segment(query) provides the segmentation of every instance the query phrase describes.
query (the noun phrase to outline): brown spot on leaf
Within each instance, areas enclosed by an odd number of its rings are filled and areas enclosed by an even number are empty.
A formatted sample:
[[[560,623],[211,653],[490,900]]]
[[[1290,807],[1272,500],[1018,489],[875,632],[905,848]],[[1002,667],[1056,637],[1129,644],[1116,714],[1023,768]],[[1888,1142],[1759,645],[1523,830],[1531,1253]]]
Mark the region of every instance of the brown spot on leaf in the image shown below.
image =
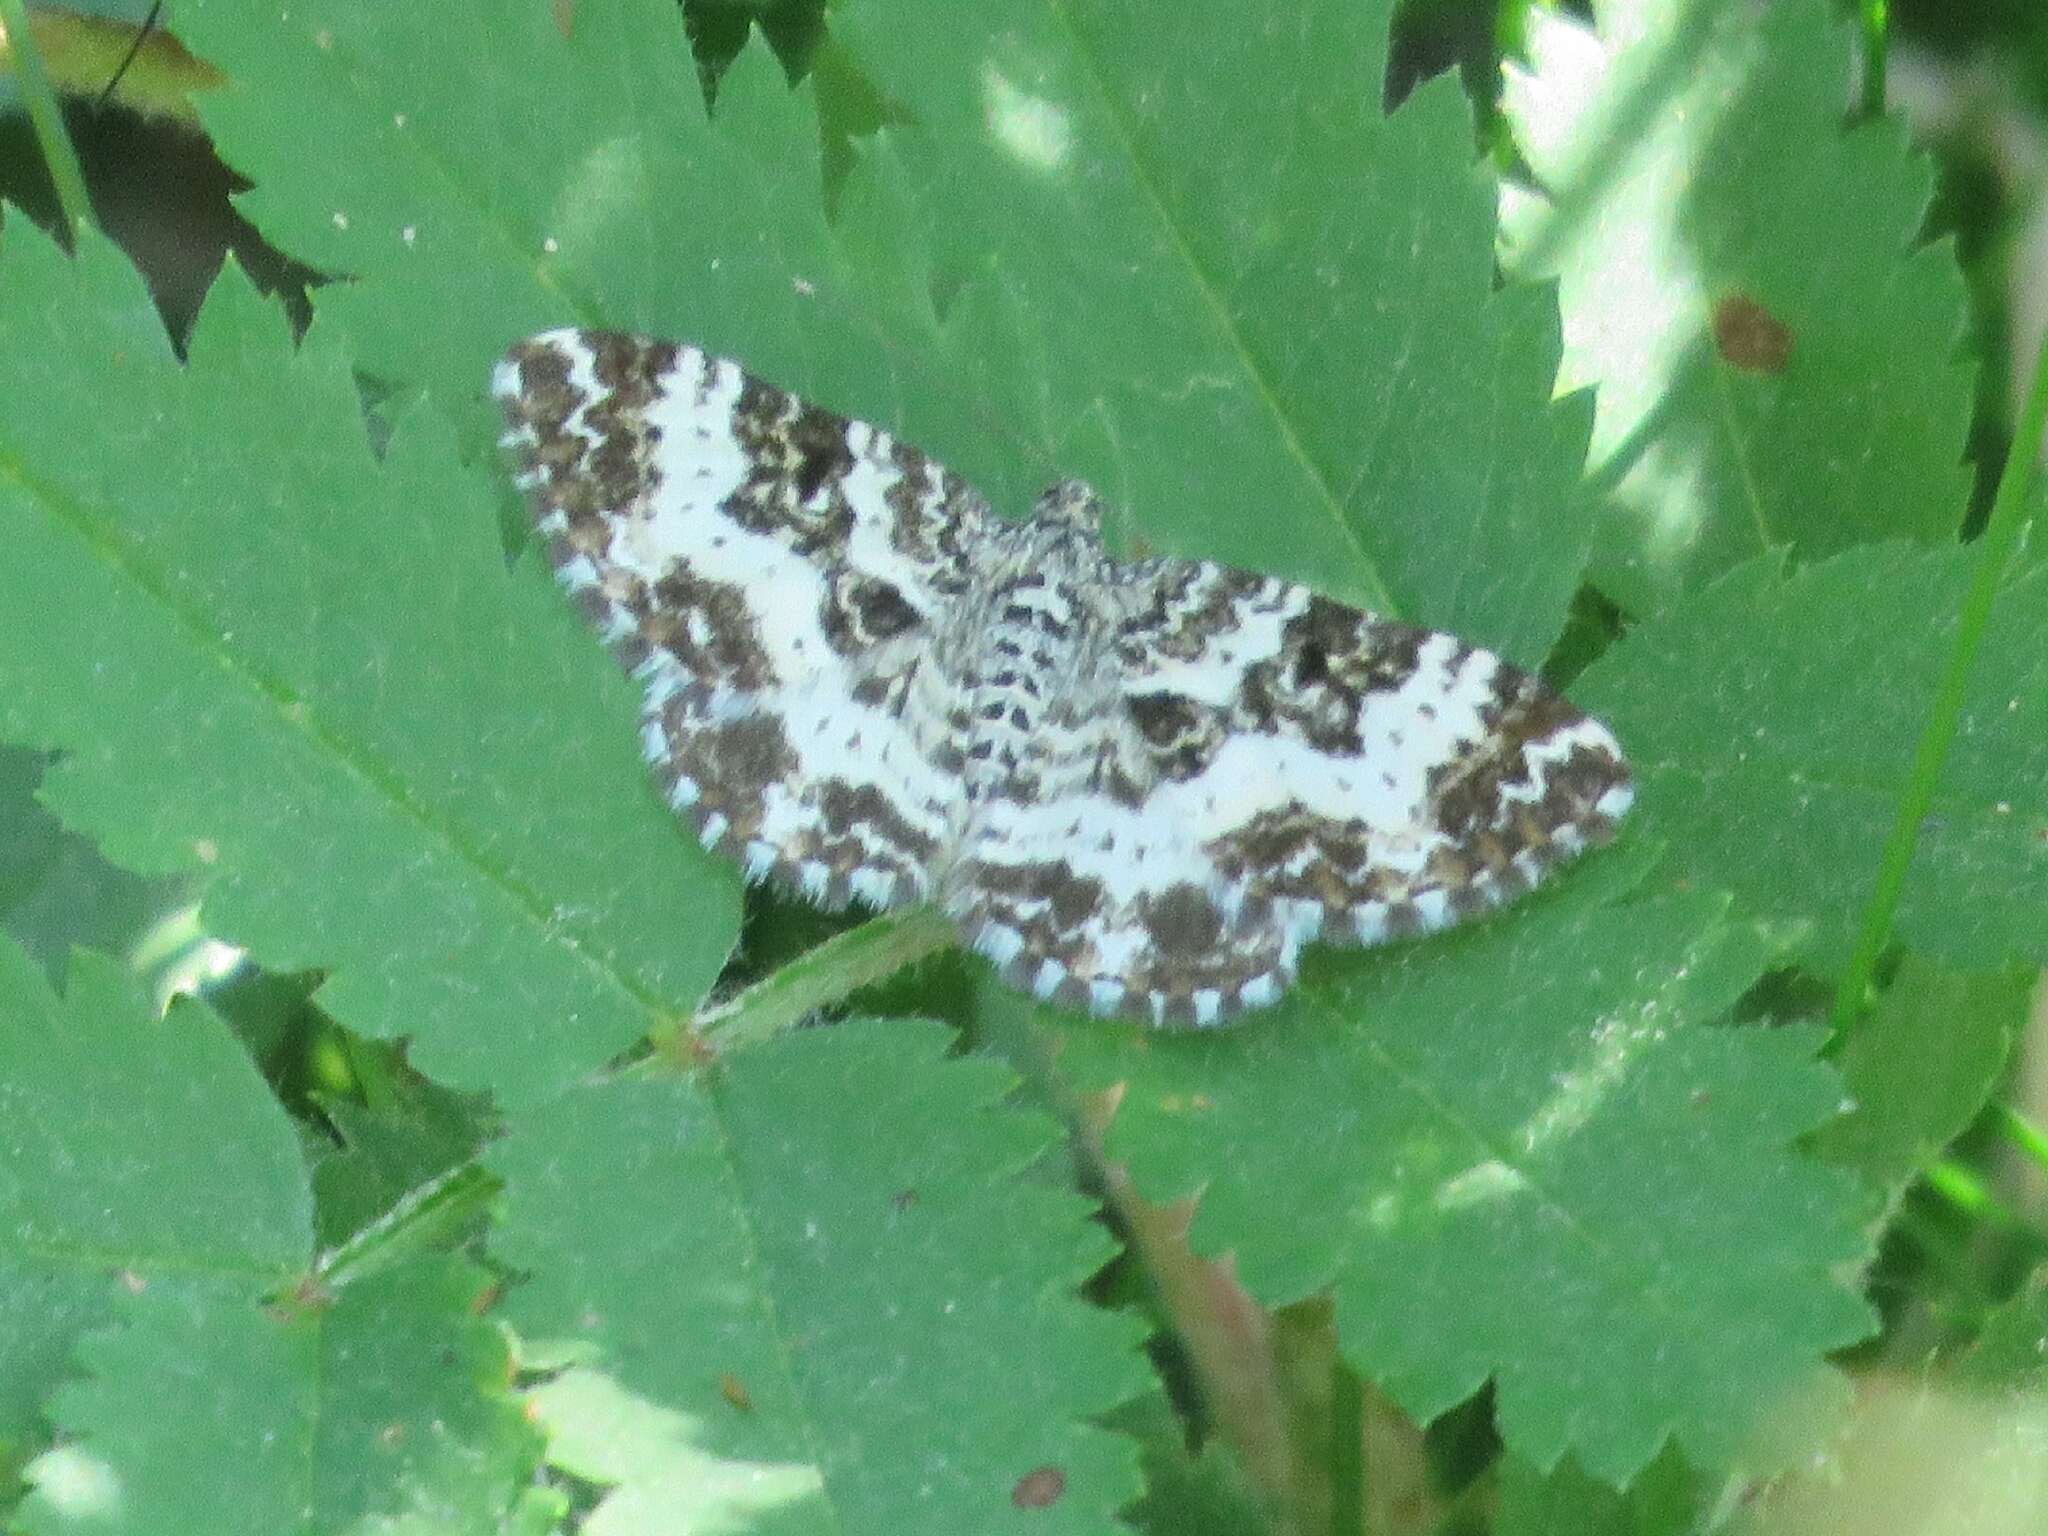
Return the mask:
[[[721,1395],[735,1409],[744,1413],[751,1413],[755,1405],[745,1385],[734,1373],[724,1372],[719,1375],[719,1388]]]
[[[1048,1507],[1062,1497],[1065,1489],[1065,1474],[1057,1465],[1047,1464],[1034,1469],[1020,1478],[1012,1489],[1011,1497],[1013,1505],[1020,1509],[1035,1509]]]
[[[270,1310],[281,1319],[291,1319],[326,1310],[333,1303],[334,1297],[315,1274],[303,1274],[288,1290],[273,1295]]]
[[[1711,323],[1717,351],[1726,361],[1742,371],[1773,374],[1784,372],[1788,364],[1794,336],[1789,328],[1758,301],[1746,294],[1736,293],[1723,297],[1715,306]]]

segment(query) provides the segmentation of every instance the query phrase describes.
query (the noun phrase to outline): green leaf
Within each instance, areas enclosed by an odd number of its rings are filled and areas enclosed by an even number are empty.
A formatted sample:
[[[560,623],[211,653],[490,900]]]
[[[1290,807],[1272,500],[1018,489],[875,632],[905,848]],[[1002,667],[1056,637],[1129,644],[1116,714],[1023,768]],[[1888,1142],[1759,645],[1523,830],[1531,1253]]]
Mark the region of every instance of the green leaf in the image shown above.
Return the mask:
[[[1595,1476],[1618,1483],[1637,1471],[1672,1432],[1698,1460],[1722,1464],[1743,1451],[1758,1413],[1813,1377],[1821,1354],[1867,1333],[1871,1315],[1845,1282],[1866,1253],[1856,1184],[1793,1153],[1788,1144],[1832,1113],[1841,1092],[1831,1073],[1813,1063],[1815,1032],[1711,1027],[1759,972],[1764,956],[1746,930],[1721,923],[1716,901],[1698,896],[1603,908],[1576,889],[1438,941],[1336,962],[1347,983],[1304,993],[1253,1029],[1202,1037],[1158,1037],[1097,1026],[1060,1032],[1060,1068],[1085,1086],[1121,1085],[1107,1147],[1154,1204],[1200,1193],[1191,1242],[1199,1253],[1234,1253],[1237,1277],[1269,1307],[1333,1286],[1345,1355],[1418,1420],[1428,1420],[1495,1379],[1501,1430],[1511,1450],[1542,1467],[1569,1450]]]
[[[972,398],[929,380],[930,305],[904,307],[901,274],[917,257],[899,238],[877,252],[880,273],[854,275],[826,229],[817,124],[807,87],[792,92],[766,46],[749,45],[722,77],[716,125],[708,121],[679,6],[660,0],[577,5],[566,31],[545,2],[508,9],[489,0],[407,7],[320,0],[282,12],[257,0],[194,0],[179,10],[180,35],[238,83],[205,101],[204,121],[225,159],[258,185],[239,204],[272,241],[318,269],[355,278],[316,295],[321,321],[344,332],[359,366],[377,378],[425,386],[479,448],[497,435],[498,417],[482,391],[490,366],[511,342],[544,326],[573,323],[671,334],[741,358],[758,372],[827,404],[893,426],[914,402],[920,432],[967,463],[1015,462]],[[487,37],[488,66],[468,68]]]
[[[80,951],[60,1001],[18,948],[0,947],[0,1253],[0,1453],[11,1459],[42,1438],[41,1416],[65,1437],[26,1469],[33,1489],[17,1517],[25,1531],[334,1531],[372,1513],[394,1519],[432,1514],[434,1531],[495,1530],[538,1449],[506,1391],[506,1356],[496,1329],[475,1314],[485,1278],[472,1267],[439,1257],[326,1294],[305,1280],[312,1242],[311,1201],[295,1132],[236,1041],[205,1006],[186,1000],[157,1017],[134,982],[102,957]]]
[[[1818,0],[1754,9],[1724,0],[1595,0],[1598,35],[1548,8],[1529,15],[1530,72],[1510,72],[1502,106],[1546,194],[1510,198],[1504,217],[1514,270],[1558,279],[1564,315],[1564,383],[1599,386],[1591,459],[1613,498],[1598,550],[1597,580],[1624,606],[1648,612],[1766,549],[1815,559],[1876,538],[1952,539],[1970,491],[1962,460],[1971,412],[1972,374],[1959,355],[1966,294],[1948,246],[1917,244],[1933,184],[1929,161],[1909,152],[1897,121],[1843,128],[1852,39]]]
[[[1032,330],[1031,363],[1044,372],[1039,429],[1056,461],[1090,476],[1146,530],[1189,551],[1279,571],[1535,661],[1558,633],[1583,558],[1586,510],[1577,487],[1587,402],[1550,403],[1557,347],[1554,300],[1546,289],[1494,283],[1492,178],[1473,164],[1470,112],[1451,80],[1426,84],[1390,119],[1380,114],[1388,4],[1313,4],[1272,27],[1156,0],[1053,5],[1015,0],[975,7],[971,24],[943,0],[849,7],[835,29],[919,128],[888,135],[916,185],[914,217],[939,281],[996,281]]]
[[[1874,1189],[1892,1196],[1971,1124],[2005,1076],[2012,1047],[2024,1027],[2038,975],[2023,970],[1987,976],[1948,972],[1910,955],[1875,1006],[1855,1028],[1838,1060],[1853,1108],[1815,1133],[1813,1149],[1828,1162],[1857,1171]]]
[[[2042,1342],[2048,1339],[2048,1267],[2036,1268],[2019,1290],[1987,1318],[1976,1341],[1956,1362],[1955,1382],[1965,1389],[1998,1394],[2027,1395],[2048,1400],[2048,1351]]]
[[[27,948],[53,981],[60,980],[68,951],[75,946],[119,951],[138,939],[147,922],[173,900],[174,888],[140,878],[101,859],[89,841],[67,830],[33,798],[45,765],[38,754],[0,747],[0,929]]]
[[[496,546],[494,493],[452,461],[430,416],[401,411],[382,462],[370,454],[348,360],[321,326],[294,352],[282,321],[231,267],[200,317],[185,368],[171,354],[142,285],[106,246],[87,239],[73,264],[23,223],[0,249],[0,282],[21,341],[0,354],[0,388],[34,405],[0,425],[0,611],[39,614],[37,623],[0,626],[0,735],[68,753],[45,777],[44,802],[129,868],[205,872],[209,924],[274,969],[328,971],[318,1001],[346,1025],[372,1037],[411,1036],[414,1062],[454,1084],[529,1100],[598,1064],[703,993],[729,949],[737,922],[734,874],[687,851],[634,752],[630,690],[534,568],[506,571]]]
[[[52,1412],[76,1440],[29,1469],[36,1490],[22,1507],[23,1528],[35,1536],[74,1532],[324,1533],[356,1528],[494,1534],[533,1466],[538,1440],[508,1395],[505,1342],[474,1306],[487,1282],[474,1267],[444,1257],[366,1279],[331,1298],[304,1298],[271,1307],[196,1308],[171,1289],[151,1285],[122,1302],[120,1328],[88,1338],[80,1354],[91,1375],[60,1390]]]
[[[1072,1197],[1045,1194],[1052,1132],[993,1102],[1007,1087],[987,1064],[944,1062],[936,1030],[870,1022],[729,1052],[692,1079],[565,1086],[696,1006],[732,940],[735,880],[685,848],[633,760],[632,696],[529,562],[505,572],[493,520],[512,500],[493,461],[461,469],[413,387],[479,451],[492,431],[480,382],[504,342],[571,319],[689,335],[827,403],[909,431],[1016,508],[1058,467],[1088,472],[1159,543],[1287,571],[1536,659],[1556,634],[1590,537],[1576,469],[1589,403],[1550,400],[1558,342],[1549,290],[1493,281],[1493,190],[1447,82],[1380,113],[1383,5],[1324,3],[1272,26],[1161,5],[864,2],[841,19],[833,66],[883,83],[890,127],[853,147],[834,226],[821,215],[817,119],[758,43],[736,55],[709,122],[668,0],[504,8],[189,0],[179,24],[236,82],[205,109],[266,231],[337,276],[302,352],[230,272],[179,369],[133,279],[92,242],[70,268],[21,228],[0,248],[1,376],[24,407],[0,426],[0,609],[40,620],[0,630],[0,730],[63,753],[50,803],[124,862],[209,875],[210,921],[272,966],[325,973],[320,1005],[448,1084],[510,1101],[500,1253],[519,1268],[506,1310],[536,1345],[572,1345],[600,1371],[538,1405],[558,1467],[599,1484],[605,1518],[712,1468],[801,1469],[769,1528],[1100,1529],[1136,1493],[1133,1446],[1089,1424],[1140,1381],[1127,1330],[1072,1294],[1107,1247]],[[1869,1323],[1848,1285],[1865,1251],[1853,1182],[1789,1150],[1840,1098],[1807,1033],[1714,1028],[1766,957],[1713,891],[1618,903],[1660,832],[1679,877],[1818,932],[1854,881],[1841,862],[1797,869],[1803,816],[1765,783],[1715,840],[1695,838],[1678,775],[1745,749],[1754,713],[1821,742],[1761,613],[1820,647],[1839,693],[1866,707],[1864,631],[1739,595],[1720,623],[1647,627],[1609,667],[1640,670],[1629,731],[1664,795],[1628,848],[1476,931],[1370,956],[1317,955],[1300,998],[1230,1038],[1183,1040],[1075,1025],[1057,1071],[1125,1092],[1112,1146],[1154,1199],[1203,1192],[1197,1236],[1271,1302],[1333,1287],[1347,1356],[1423,1415],[1498,1381],[1501,1427],[1514,1453],[1619,1479],[1673,1432],[1702,1463],[1741,1458],[1753,1414]],[[359,1230],[330,1298],[290,1291],[274,1317],[238,1291],[211,1332],[159,1314],[154,1281],[91,1357],[124,1380],[189,1359],[251,1376],[187,1460],[217,1475],[239,1435],[333,1419],[314,1471],[335,1518],[415,1520],[440,1489],[468,1522],[491,1520],[532,1452],[507,1424],[468,1276],[377,1202],[460,1146],[423,1123],[323,1191],[322,1233]],[[37,1470],[46,1510],[65,1464],[170,1477],[107,1374],[60,1400],[84,1436]],[[431,1357],[386,1424],[448,1423],[482,1470],[473,1485],[423,1451],[378,1485],[357,1431],[398,1376],[384,1343]],[[1972,715],[1987,758],[2045,783],[2030,690],[2011,724]],[[452,1226],[491,1185],[474,1169],[431,1186]],[[382,459],[365,445],[358,368],[394,424]],[[1970,899],[2017,890],[2016,864],[1970,868]],[[590,1442],[608,1426],[648,1453],[629,1467]]]
[[[707,1078],[624,1079],[574,1090],[546,1113],[518,1118],[487,1160],[506,1187],[495,1251],[528,1276],[507,1298],[507,1315],[525,1336],[594,1363],[625,1393],[683,1415],[693,1454],[774,1468],[791,1501],[759,1514],[756,1529],[782,1531],[1097,1531],[1137,1492],[1131,1446],[1082,1422],[1134,1394],[1144,1378],[1131,1327],[1085,1306],[1074,1291],[1109,1254],[1081,1199],[1020,1180],[1020,1171],[1057,1147],[1052,1125],[999,1104],[1009,1075],[990,1062],[944,1060],[950,1034],[930,1024],[862,1020],[787,1036],[728,1058]],[[1031,1508],[1032,1489],[1055,1496]]]
[[[1771,557],[1737,570],[1629,636],[1582,677],[1575,695],[1615,727],[1637,771],[1641,828],[1669,844],[1669,877],[1683,887],[1727,890],[1786,935],[1789,953],[1823,972],[1838,969],[1848,956],[1946,654],[1969,575],[1970,551],[1931,552],[1893,544],[1852,551],[1781,578]],[[1909,945],[1957,969],[1995,970],[2015,959],[2048,962],[2048,649],[2048,575],[2036,567],[1999,593],[1951,753],[1898,911],[1897,934]]]
[[[543,8],[295,6],[283,20],[252,0],[193,0],[179,26],[245,88],[205,102],[206,123],[229,160],[260,185],[243,203],[271,238],[317,267],[362,279],[318,300],[375,374],[427,383],[446,402],[467,401],[493,355],[521,332],[566,319],[674,334],[735,354],[767,378],[907,433],[1016,509],[1057,469],[1087,474],[1150,535],[1179,549],[1277,570],[1538,661],[1560,628],[1591,534],[1578,478],[1589,404],[1552,404],[1557,315],[1548,289],[1494,284],[1492,179],[1474,166],[1469,112],[1450,82],[1426,86],[1391,120],[1379,114],[1387,6],[1319,4],[1292,27],[1248,29],[1232,14],[1122,1],[1058,8],[1022,0],[973,7],[877,0],[835,17],[846,55],[881,83],[897,124],[858,152],[836,242],[822,219],[816,122],[756,44],[725,73],[708,127],[673,7],[654,0],[580,8],[566,38]],[[443,60],[489,32],[491,68],[450,71]]]
[[[310,1242],[310,1205],[293,1130],[240,1048],[209,1010],[188,1000],[160,1018],[147,1007],[137,983],[100,955],[80,951],[72,957],[68,990],[60,1000],[22,950],[0,939],[0,1225],[0,1463],[37,1439],[39,1404],[62,1376],[78,1333],[106,1322],[118,1300],[138,1291],[197,1318],[218,1318],[248,1308],[305,1264]]]
[[[1119,1429],[1137,1439],[1142,1449],[1147,1495],[1127,1513],[1130,1525],[1147,1536],[1270,1536],[1271,1527],[1260,1511],[1260,1504],[1239,1463],[1223,1445],[1213,1440],[1197,1453],[1186,1445],[1186,1429],[1162,1394],[1154,1394],[1120,1409],[1113,1421]]]
[[[1515,1456],[1504,1457],[1499,1474],[1499,1499],[1490,1536],[1686,1536],[1701,1529],[1694,1476],[1682,1459],[1668,1451],[1654,1460],[1626,1491],[1617,1491],[1590,1477],[1569,1459],[1544,1474]]]
[[[370,1103],[324,1096],[319,1107],[340,1140],[338,1147],[316,1163],[312,1177],[317,1198],[317,1238],[322,1249],[339,1244],[371,1225],[416,1189],[473,1159],[490,1123],[477,1102],[452,1094],[410,1074],[395,1076]]]

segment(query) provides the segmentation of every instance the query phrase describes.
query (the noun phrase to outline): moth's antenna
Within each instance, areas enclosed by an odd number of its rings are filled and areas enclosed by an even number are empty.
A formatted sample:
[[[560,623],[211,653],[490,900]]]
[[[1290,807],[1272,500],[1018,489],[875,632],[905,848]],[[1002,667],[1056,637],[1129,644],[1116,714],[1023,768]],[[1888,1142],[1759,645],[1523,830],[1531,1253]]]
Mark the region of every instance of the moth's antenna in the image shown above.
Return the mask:
[[[96,98],[94,104],[94,112],[102,111],[110,101],[121,81],[138,56],[144,44],[154,29],[162,11],[162,0],[152,0],[151,5],[113,76]]]

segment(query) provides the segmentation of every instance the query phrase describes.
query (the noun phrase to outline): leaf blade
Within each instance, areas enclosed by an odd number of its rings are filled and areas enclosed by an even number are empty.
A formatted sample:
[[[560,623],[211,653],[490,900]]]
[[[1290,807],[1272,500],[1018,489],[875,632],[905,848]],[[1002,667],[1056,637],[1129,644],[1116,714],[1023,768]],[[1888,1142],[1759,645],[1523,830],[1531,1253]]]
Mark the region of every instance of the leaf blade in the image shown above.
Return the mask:
[[[1732,890],[1748,910],[1780,927],[1791,955],[1829,974],[1847,961],[1970,579],[1970,550],[1922,551],[1896,544],[1853,550],[1779,578],[1769,557],[1740,568],[1632,634],[1584,675],[1577,696],[1611,722],[1637,765],[1638,817],[1670,843],[1670,876],[1699,888]],[[2048,617],[2048,586],[2037,569],[2010,581],[1998,597],[1967,692],[1962,719],[1900,903],[1895,931],[1904,942],[1957,969],[1996,970],[2014,958],[2043,956],[2040,914],[2048,904],[2048,862],[2042,858],[2048,747],[2039,723],[2048,715],[2048,674],[2037,640]],[[1786,836],[1759,838],[1758,827],[1792,828]],[[1898,613],[1926,618],[1901,625]]]
[[[1849,33],[1813,6],[1778,7],[1758,24],[1732,6],[1664,0],[1602,0],[1597,34],[1549,12],[1531,15],[1531,70],[1510,69],[1502,105],[1548,197],[1509,197],[1503,212],[1511,267],[1529,276],[1556,276],[1564,311],[1564,384],[1599,387],[1591,460],[1613,497],[1598,538],[1597,580],[1624,607],[1651,613],[1766,550],[1811,560],[1875,539],[1913,538],[1937,545],[1956,536],[1970,487],[1963,462],[1972,386],[1960,355],[1966,297],[1949,248],[1917,243],[1933,185],[1929,162],[1908,152],[1895,122],[1843,128],[1839,104],[1849,67]]]
[[[161,1019],[148,1010],[134,981],[102,957],[77,951],[61,999],[13,942],[0,940],[0,1105],[10,1131],[0,1149],[0,1434],[0,1445],[34,1444],[40,1404],[62,1376],[78,1335],[106,1323],[126,1289],[151,1285],[196,1308],[246,1301],[285,1281],[305,1257],[311,1234],[311,1203],[291,1128],[234,1040],[207,1009],[188,1001]]]
[[[43,616],[0,637],[0,734],[70,754],[45,779],[45,801],[130,868],[207,872],[207,911],[220,932],[279,969],[328,969],[320,1001],[366,1035],[413,1038],[417,1061],[456,1083],[529,1099],[594,1066],[703,994],[735,933],[737,884],[730,871],[684,853],[632,750],[630,693],[531,568],[506,574],[494,543],[491,493],[449,459],[431,417],[401,418],[381,466],[370,455],[345,357],[318,334],[293,354],[280,322],[231,270],[199,321],[189,369],[176,366],[139,284],[108,248],[86,241],[75,270],[26,228],[0,251],[11,306],[40,306],[68,330],[61,350],[9,352],[7,384],[47,404],[10,422],[0,508],[19,558],[0,577],[9,609]],[[74,434],[107,411],[128,428],[82,454]],[[530,1005],[510,1016],[493,999],[509,992]]]
[[[98,1529],[175,1532],[202,1528],[234,1533],[343,1530],[374,1520],[452,1532],[497,1532],[533,1465],[536,1439],[505,1391],[504,1341],[474,1309],[484,1277],[460,1260],[440,1258],[367,1278],[335,1296],[296,1306],[199,1308],[153,1287],[122,1301],[120,1326],[86,1339],[81,1353],[91,1375],[60,1390],[52,1412],[78,1440],[58,1461],[68,1474],[59,1482],[46,1460],[29,1471],[37,1487],[22,1508],[26,1528],[37,1533]],[[85,1456],[101,1468],[102,1506],[80,1503],[74,1463]],[[161,1409],[164,1394],[195,1409],[168,1432]]]
[[[1255,1033],[1160,1041],[1104,1030],[1062,1032],[1060,1063],[1085,1088],[1121,1087],[1107,1146],[1153,1204],[1201,1191],[1191,1242],[1200,1253],[1232,1252],[1240,1281],[1270,1307],[1334,1286],[1345,1355],[1420,1421],[1432,1418],[1494,1378],[1503,1435],[1512,1451],[1544,1467],[1568,1450],[1600,1478],[1625,1482],[1671,1433],[1709,1462],[1738,1455],[1755,1408],[1820,1372],[1820,1355],[1866,1332],[1870,1314],[1842,1278],[1866,1253],[1854,1182],[1789,1154],[1789,1143],[1833,1112],[1840,1090],[1811,1060],[1817,1035],[1708,1028],[1761,970],[1762,951],[1702,898],[1603,907],[1562,892],[1442,941],[1346,963],[1351,985],[1305,999]]]
[[[1043,428],[1053,460],[1090,476],[1145,529],[1191,553],[1272,569],[1419,622],[1451,628],[1530,663],[1558,632],[1586,545],[1586,510],[1577,490],[1585,404],[1552,405],[1555,307],[1540,289],[1493,293],[1490,186],[1471,166],[1469,118],[1455,87],[1437,82],[1385,120],[1371,105],[1384,68],[1386,7],[1315,6],[1283,24],[1232,29],[1228,45],[1191,29],[1178,7],[1051,6],[1016,0],[968,28],[930,4],[861,9],[836,22],[838,33],[928,132],[891,140],[919,180],[917,227],[940,273],[997,270],[1036,330],[1049,407]],[[1503,554],[1475,570],[1475,547]]]
[[[694,1420],[699,1448],[722,1459],[817,1471],[819,1495],[778,1512],[798,1530],[1094,1529],[1135,1493],[1133,1449],[1081,1421],[1134,1392],[1143,1379],[1126,1325],[1088,1310],[1072,1292],[1107,1255],[1074,1196],[1033,1187],[1019,1171],[1054,1145],[1050,1126],[994,1104],[1008,1084],[993,1063],[941,1060],[948,1035],[933,1025],[867,1020],[786,1036],[725,1058],[711,1081],[624,1079],[576,1091],[546,1116],[517,1126],[487,1159],[506,1187],[497,1251],[532,1277],[507,1299],[512,1321],[535,1340],[572,1341],[625,1390]],[[653,1198],[687,1203],[667,1242],[651,1243],[637,1213]],[[1040,1467],[1058,1468],[1058,1495],[1039,1508],[1012,1503],[1013,1489]],[[593,1209],[591,1189],[613,1194]]]

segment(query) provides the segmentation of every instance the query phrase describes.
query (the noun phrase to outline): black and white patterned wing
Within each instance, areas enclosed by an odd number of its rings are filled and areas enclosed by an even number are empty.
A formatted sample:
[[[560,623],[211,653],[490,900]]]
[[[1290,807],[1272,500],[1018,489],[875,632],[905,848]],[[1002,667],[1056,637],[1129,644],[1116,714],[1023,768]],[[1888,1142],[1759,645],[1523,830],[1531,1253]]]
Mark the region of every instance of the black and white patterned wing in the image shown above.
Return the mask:
[[[1371,943],[1439,928],[1522,893],[1565,858],[1609,836],[1633,797],[1628,771],[1614,737],[1535,678],[1451,636],[1378,619],[1289,583],[1203,563],[1159,559],[1126,569],[1115,650],[1116,701],[1091,728],[1049,738],[1069,792],[1032,804],[1000,804],[978,819],[963,926],[1014,982],[1056,1002],[1167,1023],[1210,1025],[1275,1000],[1291,982],[1302,942]]]
[[[498,366],[492,382],[510,423],[506,438],[557,576],[645,692],[642,745],[672,806],[691,815],[705,844],[740,858],[751,878],[769,878],[829,907],[856,898],[879,907],[925,899],[932,891],[932,860],[955,839],[962,810],[958,777],[934,771],[932,729],[913,686],[932,617],[963,587],[985,507],[974,491],[934,462],[875,428],[814,407],[690,346],[622,334],[558,329],[519,343]]]

